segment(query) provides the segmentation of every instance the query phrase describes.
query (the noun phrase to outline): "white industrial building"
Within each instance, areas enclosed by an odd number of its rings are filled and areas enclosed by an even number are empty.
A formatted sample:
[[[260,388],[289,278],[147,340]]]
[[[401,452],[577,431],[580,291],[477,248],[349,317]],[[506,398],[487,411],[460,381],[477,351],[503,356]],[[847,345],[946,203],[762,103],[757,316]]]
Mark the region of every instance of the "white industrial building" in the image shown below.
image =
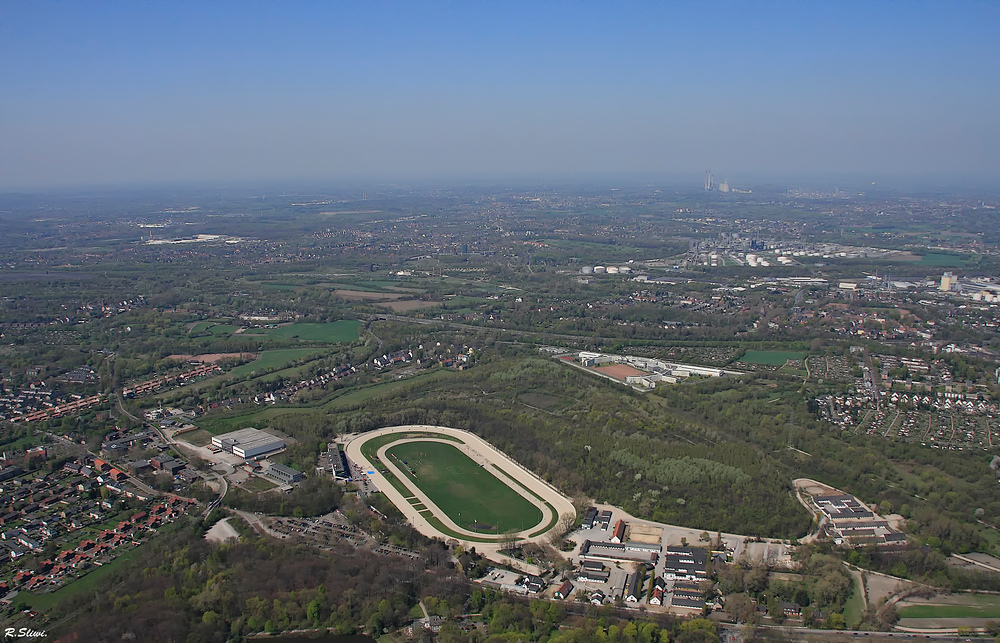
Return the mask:
[[[272,453],[285,447],[284,441],[280,438],[254,428],[247,428],[212,437],[212,442],[214,446],[244,459],[251,459],[261,455]]]

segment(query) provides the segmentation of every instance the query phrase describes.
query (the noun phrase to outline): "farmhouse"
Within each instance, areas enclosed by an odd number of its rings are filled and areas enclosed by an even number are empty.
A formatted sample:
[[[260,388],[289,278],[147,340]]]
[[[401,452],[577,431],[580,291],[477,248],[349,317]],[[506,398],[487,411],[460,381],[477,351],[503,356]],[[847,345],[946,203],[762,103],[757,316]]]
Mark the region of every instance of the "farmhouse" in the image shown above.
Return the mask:
[[[610,539],[610,543],[622,543],[624,539],[625,529],[625,522],[619,519],[616,523],[614,527],[612,535]]]
[[[574,590],[572,583],[567,579],[556,591],[554,595],[556,598],[565,600],[572,596],[573,588]]]

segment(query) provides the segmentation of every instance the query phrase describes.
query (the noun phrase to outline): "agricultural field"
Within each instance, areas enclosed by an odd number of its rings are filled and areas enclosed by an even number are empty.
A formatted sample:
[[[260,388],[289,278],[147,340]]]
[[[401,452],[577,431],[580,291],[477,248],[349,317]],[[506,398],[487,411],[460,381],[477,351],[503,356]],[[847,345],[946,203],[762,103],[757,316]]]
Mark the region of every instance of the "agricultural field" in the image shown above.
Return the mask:
[[[756,364],[779,367],[784,365],[789,360],[802,360],[805,356],[804,352],[792,351],[768,350],[748,350],[739,361],[743,363]]]
[[[408,481],[418,487],[453,521],[461,527],[474,531],[501,533],[511,530],[519,531],[537,524],[542,520],[542,512],[534,505],[452,445],[438,442],[407,442],[391,447],[386,453],[408,474]]]
[[[319,323],[299,323],[279,327],[268,332],[267,337],[274,340],[285,341],[297,340],[303,342],[348,343],[358,340],[358,333],[361,323],[353,320],[342,320],[337,322]]]

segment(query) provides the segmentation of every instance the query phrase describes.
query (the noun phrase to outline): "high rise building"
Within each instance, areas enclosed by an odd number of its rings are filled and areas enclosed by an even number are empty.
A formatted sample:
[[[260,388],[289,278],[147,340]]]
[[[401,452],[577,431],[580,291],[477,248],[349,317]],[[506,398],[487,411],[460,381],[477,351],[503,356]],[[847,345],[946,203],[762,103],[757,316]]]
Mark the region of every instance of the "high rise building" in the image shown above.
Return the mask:
[[[945,272],[942,277],[939,288],[940,291],[946,292],[950,291],[955,284],[957,280],[954,274],[950,272]]]
[[[711,170],[706,170],[705,184],[704,188],[706,191],[710,191],[714,189],[714,179]]]

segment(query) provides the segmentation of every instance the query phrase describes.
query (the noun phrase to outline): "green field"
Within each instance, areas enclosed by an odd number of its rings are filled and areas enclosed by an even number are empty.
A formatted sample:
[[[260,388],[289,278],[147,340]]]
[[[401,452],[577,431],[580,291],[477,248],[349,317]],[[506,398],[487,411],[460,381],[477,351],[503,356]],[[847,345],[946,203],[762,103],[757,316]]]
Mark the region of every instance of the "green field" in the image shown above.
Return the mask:
[[[960,267],[966,265],[967,260],[960,256],[948,254],[931,253],[921,256],[919,264],[924,266],[947,267]]]
[[[1000,596],[994,595],[966,595],[956,599],[962,604],[938,605],[910,605],[899,608],[898,613],[901,618],[1000,618]]]
[[[408,378],[350,390],[331,400],[323,406],[324,412],[348,407],[362,403],[374,398],[386,396],[420,383],[424,384],[457,376],[459,372],[452,370],[438,369]]]
[[[190,330],[190,335],[201,335],[207,333],[217,337],[224,336],[228,336],[234,333],[239,328],[233,324],[206,321],[196,323]]]
[[[362,322],[351,320],[342,320],[337,322],[321,323],[298,323],[280,327],[269,331],[266,335],[272,339],[283,341],[296,340],[306,342],[349,343],[358,339],[358,332]]]
[[[463,528],[490,533],[503,533],[510,530],[520,530],[536,526],[542,519],[541,510],[450,444],[434,442],[409,442],[390,447],[386,455],[404,461],[416,475],[409,474],[403,466],[394,461],[395,465],[403,469],[410,483],[420,488],[450,519]]]
[[[261,371],[282,366],[292,361],[311,355],[318,355],[322,349],[299,348],[301,349],[282,349],[268,350],[263,352],[258,355],[257,359],[252,362],[234,368],[229,374],[239,376],[247,375],[256,371]]]
[[[796,360],[805,358],[805,353],[794,351],[772,351],[748,350],[739,361],[745,363],[777,366],[781,366],[791,359]]]

